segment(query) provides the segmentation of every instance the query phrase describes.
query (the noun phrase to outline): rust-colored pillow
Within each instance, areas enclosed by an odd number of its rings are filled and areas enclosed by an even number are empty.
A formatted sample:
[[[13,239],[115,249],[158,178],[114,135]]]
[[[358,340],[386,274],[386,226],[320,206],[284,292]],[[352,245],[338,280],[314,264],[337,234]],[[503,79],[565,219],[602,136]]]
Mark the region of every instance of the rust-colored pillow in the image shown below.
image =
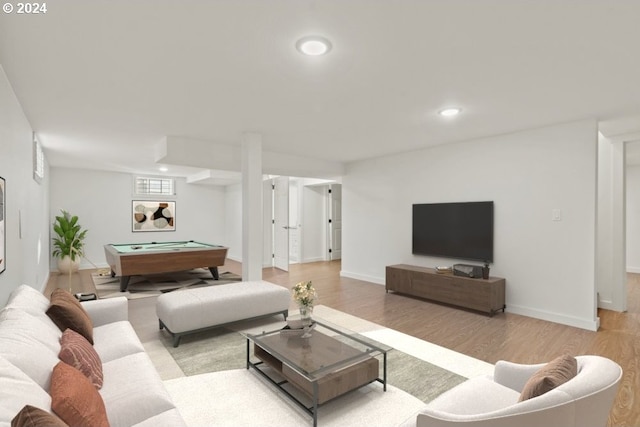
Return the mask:
[[[80,371],[61,361],[54,367],[52,376],[50,393],[52,400],[51,406],[53,411],[65,422],[71,427],[89,426],[94,427],[109,427],[104,403],[100,394],[87,378]]]
[[[577,360],[572,356],[565,354],[553,360],[541,368],[531,376],[525,385],[520,395],[519,402],[539,396],[563,384],[573,378],[577,375]]]
[[[59,358],[66,363],[74,367],[84,374],[97,389],[101,388],[103,384],[103,372],[101,359],[91,344],[81,335],[71,329],[66,329],[63,334],[60,341],[61,347]]]
[[[39,408],[29,405],[25,405],[22,409],[11,421],[11,427],[70,427],[55,415]]]
[[[62,289],[55,289],[52,293],[50,299],[51,304],[46,313],[59,328],[63,332],[68,328],[77,332],[86,338],[89,343],[93,345],[93,324],[90,318],[82,306],[71,293]]]

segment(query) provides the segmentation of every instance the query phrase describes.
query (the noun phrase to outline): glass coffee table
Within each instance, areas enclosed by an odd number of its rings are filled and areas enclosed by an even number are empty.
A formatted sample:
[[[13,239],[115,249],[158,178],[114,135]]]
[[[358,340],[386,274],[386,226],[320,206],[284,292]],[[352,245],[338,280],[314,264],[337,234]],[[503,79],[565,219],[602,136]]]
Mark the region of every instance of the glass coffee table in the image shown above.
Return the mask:
[[[383,390],[386,391],[387,368],[387,353],[393,348],[321,319],[314,318],[314,326],[308,337],[303,335],[303,330],[279,329],[258,334],[245,334],[247,345],[246,369],[253,368],[313,417],[313,425],[317,426],[318,407],[336,397],[375,381],[382,383]],[[382,359],[382,374],[380,370],[379,357]],[[251,343],[253,343],[253,356],[251,352]]]

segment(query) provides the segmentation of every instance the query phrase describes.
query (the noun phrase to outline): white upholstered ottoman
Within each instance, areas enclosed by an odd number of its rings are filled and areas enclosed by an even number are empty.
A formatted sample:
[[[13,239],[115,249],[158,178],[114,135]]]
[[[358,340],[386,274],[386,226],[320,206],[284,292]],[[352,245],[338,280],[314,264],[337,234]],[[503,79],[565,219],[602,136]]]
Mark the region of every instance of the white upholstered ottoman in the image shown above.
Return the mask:
[[[173,337],[173,346],[177,347],[183,335],[221,326],[236,321],[280,314],[286,319],[290,300],[289,290],[281,286],[265,281],[247,281],[178,291],[162,294],[157,299],[156,308],[160,329],[165,328]]]

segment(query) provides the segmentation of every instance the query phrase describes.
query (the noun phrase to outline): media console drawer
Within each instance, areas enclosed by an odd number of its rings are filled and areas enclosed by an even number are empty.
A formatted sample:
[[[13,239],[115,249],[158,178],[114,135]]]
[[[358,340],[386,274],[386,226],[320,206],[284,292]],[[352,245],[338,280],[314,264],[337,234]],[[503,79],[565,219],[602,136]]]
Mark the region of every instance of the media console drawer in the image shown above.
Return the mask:
[[[485,279],[470,278],[436,273],[435,269],[401,264],[386,267],[386,290],[418,297],[488,313],[492,315],[501,310],[505,310],[505,288],[506,280],[502,278],[492,277]]]

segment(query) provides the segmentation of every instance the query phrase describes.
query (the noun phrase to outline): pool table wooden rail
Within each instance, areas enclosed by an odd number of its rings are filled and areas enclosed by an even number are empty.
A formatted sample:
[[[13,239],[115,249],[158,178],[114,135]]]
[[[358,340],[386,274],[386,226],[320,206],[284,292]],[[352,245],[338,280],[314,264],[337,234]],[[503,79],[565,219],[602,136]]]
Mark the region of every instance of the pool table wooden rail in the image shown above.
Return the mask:
[[[134,252],[122,253],[118,252],[113,245],[104,245],[107,262],[111,269],[111,276],[120,276],[120,290],[124,292],[127,288],[130,276],[174,272],[188,270],[196,268],[209,268],[214,279],[219,279],[217,267],[224,265],[228,248],[220,246],[196,248],[184,248],[160,250],[142,250]]]

